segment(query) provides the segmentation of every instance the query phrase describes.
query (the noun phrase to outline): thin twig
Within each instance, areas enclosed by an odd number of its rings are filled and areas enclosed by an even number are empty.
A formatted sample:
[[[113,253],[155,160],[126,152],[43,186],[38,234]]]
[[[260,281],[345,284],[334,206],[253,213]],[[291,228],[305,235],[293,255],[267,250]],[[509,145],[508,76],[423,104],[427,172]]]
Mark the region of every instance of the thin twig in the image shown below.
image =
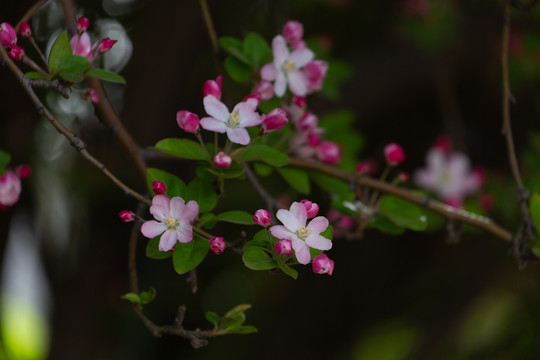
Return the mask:
[[[15,28],[16,31],[18,32],[19,27],[22,22],[28,22],[31,17],[43,6],[50,0],[39,0],[41,1],[36,2],[23,16],[17,24]]]
[[[214,27],[212,19],[207,2],[206,0],[199,0],[200,3],[203,15],[210,39],[212,44],[213,50],[215,54],[218,54],[220,49],[217,34]]]
[[[32,36],[28,39],[38,54],[43,62],[45,66],[48,66],[48,62],[43,53],[39,47],[36,43],[33,37]]]
[[[245,172],[247,178],[251,183],[254,188],[266,204],[266,209],[271,213],[273,213],[275,208],[280,208],[279,204],[274,200],[272,196],[268,193],[260,183],[248,164],[244,163],[242,166]]]
[[[49,74],[46,72],[30,58],[28,56],[24,55],[23,55],[21,60],[24,63],[41,74],[46,77],[49,77]]]

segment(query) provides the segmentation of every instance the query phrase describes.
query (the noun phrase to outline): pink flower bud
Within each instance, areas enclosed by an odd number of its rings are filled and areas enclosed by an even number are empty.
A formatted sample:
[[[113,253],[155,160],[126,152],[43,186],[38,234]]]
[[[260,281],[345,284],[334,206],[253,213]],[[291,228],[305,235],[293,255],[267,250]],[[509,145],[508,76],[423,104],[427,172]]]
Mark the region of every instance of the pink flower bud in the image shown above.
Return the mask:
[[[299,120],[298,123],[298,128],[302,131],[309,131],[315,129],[318,125],[318,117],[308,110]]]
[[[14,171],[9,171],[0,177],[0,205],[8,206],[12,206],[18,201],[22,188],[20,179]]]
[[[288,256],[292,255],[292,242],[289,240],[285,239],[281,239],[281,240],[274,244],[274,246],[276,254],[281,255],[288,255]]]
[[[308,145],[312,147],[316,147],[320,144],[321,140],[319,135],[313,133],[309,133],[311,134],[308,134]]]
[[[214,158],[214,165],[220,168],[225,169],[230,167],[232,163],[232,160],[228,155],[221,151]]]
[[[255,87],[253,91],[254,94],[258,94],[262,100],[269,100],[273,98],[274,96],[274,89],[272,85],[269,81],[261,80]]]
[[[133,212],[128,210],[124,210],[119,212],[119,216],[123,222],[130,222],[134,221],[138,219],[137,215]]]
[[[15,170],[20,179],[25,179],[29,177],[31,175],[32,171],[31,167],[28,165],[26,165],[22,164],[24,165],[19,165]]]
[[[306,97],[300,96],[294,96],[292,102],[297,106],[301,108],[305,108],[307,106],[307,102]]]
[[[29,38],[32,36],[31,29],[28,23],[26,22],[22,22],[19,26],[19,34],[24,38]]]
[[[199,133],[200,129],[199,124],[200,121],[198,116],[188,111],[181,110],[177,112],[176,117],[178,126],[185,131],[189,133],[193,133],[195,134]]]
[[[335,143],[330,141],[324,141],[317,147],[317,154],[320,160],[327,164],[334,165],[340,162],[341,159],[340,154],[340,150],[339,146]]]
[[[308,91],[312,92],[321,90],[323,85],[323,81],[326,76],[327,70],[328,70],[328,66],[327,62],[320,60],[314,60],[305,65],[304,69],[303,69],[308,81]]]
[[[444,203],[448,205],[457,209],[461,208],[463,205],[463,200],[461,197],[453,196],[454,197],[449,197],[444,199]]]
[[[359,175],[370,174],[371,167],[369,162],[363,162],[359,164],[358,164],[356,168],[356,171]]]
[[[222,254],[226,246],[225,242],[223,237],[212,237],[209,242],[210,250],[217,254],[217,255]]]
[[[397,165],[401,163],[405,160],[405,154],[401,146],[396,143],[391,143],[387,145],[386,145],[384,149],[385,158],[389,165],[393,166]]]
[[[304,40],[300,40],[293,43],[291,43],[291,46],[294,50],[305,49],[307,48],[307,45]]]
[[[102,39],[98,46],[98,51],[97,49],[98,55],[101,55],[110,50],[114,45],[117,41],[118,40],[112,40],[109,38],[104,38],[106,39]]]
[[[262,133],[267,133],[273,131],[278,131],[282,129],[288,122],[287,115],[284,110],[280,108],[276,108],[266,115],[264,115],[263,121],[261,125]]]
[[[77,22],[77,31],[79,35],[83,33],[88,29],[89,25],[89,20],[88,18],[83,16],[84,17],[79,18]]]
[[[258,209],[255,213],[253,217],[255,223],[264,227],[268,227],[270,225],[271,221],[271,217],[268,211],[263,209]]]
[[[203,86],[203,97],[205,97],[208,95],[212,95],[218,99],[221,99],[221,91],[222,77],[218,76],[216,80],[206,80]]]
[[[323,253],[314,258],[312,264],[313,272],[319,274],[325,274],[332,275],[334,268],[334,261],[330,259]]]
[[[8,52],[7,53],[10,58],[14,60],[21,60],[25,53],[23,48],[20,47],[16,45],[10,45],[10,48]]]
[[[452,150],[453,146],[451,139],[449,137],[442,135],[444,136],[439,136],[435,141],[432,147],[439,150],[445,154],[449,154]]]
[[[478,167],[476,167],[471,170],[472,176],[476,181],[478,185],[478,187],[480,187],[484,186],[487,180],[487,176],[486,171],[482,168]]]
[[[301,203],[305,206],[307,213],[307,218],[311,218],[315,217],[318,213],[319,209],[319,206],[315,203],[312,202],[308,200],[303,200],[299,202]]]
[[[398,181],[403,182],[407,181],[410,177],[409,173],[405,172],[402,172],[398,174]]]
[[[81,95],[83,100],[87,101],[91,101],[93,103],[97,104],[99,101],[99,97],[96,91],[92,89],[89,88]]]
[[[253,108],[257,108],[260,104],[261,100],[261,96],[258,94],[254,93],[254,94],[247,95],[243,100],[243,102],[247,102],[248,100],[253,99],[257,101],[257,103],[255,107]]]
[[[166,187],[164,183],[160,181],[156,180],[152,183],[153,192],[154,190],[155,195],[160,195],[165,194],[166,190]]]
[[[5,22],[0,24],[0,43],[4,46],[9,46],[15,44],[17,41],[17,36],[15,31],[11,25]]]
[[[294,20],[290,20],[285,24],[283,28],[282,33],[286,40],[291,43],[294,43],[302,39],[304,31],[303,26],[300,22]]]

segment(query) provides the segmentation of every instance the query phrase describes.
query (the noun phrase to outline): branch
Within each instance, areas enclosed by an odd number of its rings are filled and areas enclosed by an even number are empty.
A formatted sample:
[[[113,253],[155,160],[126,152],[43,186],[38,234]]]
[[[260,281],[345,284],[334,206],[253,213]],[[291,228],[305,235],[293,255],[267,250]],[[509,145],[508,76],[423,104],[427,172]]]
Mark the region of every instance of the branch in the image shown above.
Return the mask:
[[[59,94],[64,98],[69,99],[69,95],[67,93],[67,87],[65,86],[57,79],[51,81],[42,79],[28,79],[28,83],[32,88],[36,88],[48,90],[52,90]]]
[[[275,208],[281,208],[277,202],[273,198],[264,188],[260,183],[248,164],[244,163],[242,166],[245,172],[247,178],[251,183],[254,188],[266,204],[267,210],[271,213],[273,213]]]
[[[201,10],[202,8],[203,15],[207,29],[208,29],[209,36],[212,44],[213,50],[216,55],[219,53],[220,49],[217,34],[214,27],[208,5],[206,0],[200,0]]]
[[[50,1],[48,0],[41,0],[37,2],[23,15],[23,16],[17,24],[14,31],[18,32],[19,27],[22,22],[28,22],[31,17],[43,6],[48,2]]]

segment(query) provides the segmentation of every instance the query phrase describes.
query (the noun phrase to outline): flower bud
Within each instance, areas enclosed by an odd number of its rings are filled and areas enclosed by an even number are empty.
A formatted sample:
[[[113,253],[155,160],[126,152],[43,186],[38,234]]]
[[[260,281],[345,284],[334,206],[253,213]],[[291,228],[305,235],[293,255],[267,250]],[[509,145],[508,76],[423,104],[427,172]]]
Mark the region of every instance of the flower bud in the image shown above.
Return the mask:
[[[5,22],[0,24],[0,43],[4,46],[9,46],[15,44],[17,41],[17,36],[15,31],[11,25]]]
[[[320,160],[327,164],[334,165],[340,162],[341,159],[340,154],[340,150],[339,146],[335,143],[330,141],[324,141],[317,147],[317,154]]]
[[[214,158],[214,165],[220,168],[225,169],[230,167],[232,162],[232,160],[228,155],[221,151]]]
[[[79,18],[77,22],[77,31],[79,35],[83,33],[88,29],[89,25],[89,20],[88,18],[83,16],[84,17]]]
[[[316,147],[320,144],[321,140],[319,135],[314,133],[310,133],[309,135],[308,133],[308,145],[312,147]]]
[[[31,29],[28,23],[26,22],[22,22],[19,26],[19,33],[22,37],[26,38],[30,38],[32,36]]]
[[[397,165],[401,163],[405,160],[405,154],[401,146],[396,143],[391,143],[387,145],[386,145],[384,149],[384,152],[386,160],[389,165],[393,166]]]
[[[96,91],[92,89],[87,89],[82,95],[83,100],[87,101],[91,101],[93,103],[97,104],[99,101],[99,97]]]
[[[123,222],[130,222],[134,221],[138,219],[137,215],[133,212],[128,210],[124,210],[119,212],[119,216]]]
[[[20,179],[14,171],[9,171],[0,177],[0,205],[8,206],[12,206],[18,201],[22,188]]]
[[[293,43],[291,43],[291,47],[295,50],[301,49],[305,49],[307,48],[307,44],[302,40],[300,40]]]
[[[445,154],[449,154],[452,150],[453,146],[451,139],[447,136],[441,135],[443,136],[440,136],[435,140],[433,144],[433,148],[437,149],[443,153]]]
[[[221,91],[222,77],[218,76],[216,80],[206,80],[203,86],[203,97],[205,97],[208,95],[212,95],[218,99],[218,100],[221,99]]]
[[[318,117],[308,110],[298,121],[298,128],[302,131],[309,131],[315,129],[318,125]]]
[[[312,202],[308,200],[303,200],[299,202],[301,203],[305,206],[307,213],[307,218],[312,218],[316,216],[319,210],[319,206],[315,203]]]
[[[285,239],[281,239],[281,240],[274,244],[274,246],[276,254],[281,255],[288,255],[288,256],[292,255],[292,242],[289,240]]]
[[[98,51],[97,49],[98,55],[101,55],[110,50],[114,45],[117,41],[118,40],[112,40],[109,38],[104,38],[106,39],[102,39],[98,46]]]
[[[253,94],[247,95],[243,100],[243,102],[247,102],[251,100],[249,99],[253,99],[254,101],[252,101],[253,108],[254,110],[259,106],[261,101],[261,97],[259,94],[255,93]],[[255,101],[257,102],[255,104],[254,100]]]
[[[270,225],[271,221],[271,217],[268,211],[263,209],[260,209],[255,212],[253,219],[255,223],[264,227],[268,227]]]
[[[269,100],[273,98],[274,96],[274,89],[272,85],[269,81],[261,80],[255,87],[253,91],[254,94],[256,94],[260,95],[261,99],[264,100]]]
[[[284,110],[280,108],[276,108],[266,115],[262,115],[265,116],[261,125],[262,133],[266,133],[274,131],[278,131],[282,129],[288,122],[287,115]]]
[[[25,53],[23,48],[20,47],[16,45],[10,45],[10,49],[7,53],[10,58],[14,60],[21,60]]]
[[[178,126],[185,131],[189,133],[193,133],[195,134],[199,133],[200,129],[199,124],[200,121],[198,116],[188,111],[181,110],[177,112],[176,117]]]
[[[397,179],[399,180],[397,181],[403,182],[407,181],[410,177],[409,173],[405,172],[401,172],[400,174],[399,172]]]
[[[160,195],[165,194],[166,190],[166,187],[164,183],[160,181],[156,180],[152,183],[153,192],[154,190],[155,195]]]
[[[311,92],[318,91],[322,89],[323,81],[326,75],[328,68],[328,63],[324,61],[320,60],[314,60],[305,65],[304,70],[304,74],[306,75],[308,82],[308,91]]]
[[[22,164],[24,165],[19,165],[15,170],[20,179],[25,179],[29,177],[31,175],[32,171],[31,167],[28,165],[26,165]]]
[[[226,246],[225,242],[223,237],[214,237],[210,239],[209,244],[210,250],[217,254],[217,255],[222,254]]]
[[[307,106],[307,102],[306,97],[300,96],[294,96],[292,102],[297,106],[301,108],[305,108]]]
[[[334,268],[334,261],[330,259],[323,253],[314,258],[312,264],[313,272],[319,274],[325,274],[332,275]]]
[[[295,43],[301,40],[303,36],[304,31],[303,26],[300,22],[294,20],[290,20],[285,24],[283,28],[282,33],[286,40],[290,43]]]

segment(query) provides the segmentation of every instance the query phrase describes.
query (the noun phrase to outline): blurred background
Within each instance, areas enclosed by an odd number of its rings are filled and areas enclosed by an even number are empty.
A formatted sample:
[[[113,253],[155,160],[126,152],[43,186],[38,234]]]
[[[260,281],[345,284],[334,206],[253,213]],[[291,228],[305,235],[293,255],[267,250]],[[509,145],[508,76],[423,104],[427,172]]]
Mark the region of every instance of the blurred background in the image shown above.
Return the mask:
[[[244,267],[239,255],[228,251],[218,257],[211,253],[198,268],[198,292],[194,295],[184,277],[175,273],[170,260],[152,260],[144,257],[145,239],[139,239],[138,266],[141,290],[154,286],[158,296],[144,310],[158,325],[171,324],[179,304],[187,305],[186,328],[211,328],[203,316],[207,310],[221,314],[240,303],[252,304],[245,324],[257,326],[259,333],[211,338],[209,346],[194,351],[186,339],[173,337],[153,338],[121,296],[128,292],[127,253],[130,226],[121,222],[116,214],[123,209],[135,209],[136,204],[86,161],[35,111],[20,85],[6,68],[0,68],[0,148],[12,153],[12,165],[30,164],[35,172],[24,182],[22,198],[15,206],[0,214],[1,313],[0,359],[156,359],[160,358],[223,359],[538,359],[540,355],[540,267],[532,262],[520,271],[507,243],[484,232],[466,228],[458,243],[448,243],[444,223],[430,227],[430,231],[391,236],[369,229],[360,241],[337,240],[329,254],[337,266],[332,277],[313,274],[309,266],[299,268],[299,279],[295,281],[281,273],[255,272]],[[515,187],[511,181],[504,138],[501,134],[501,88],[500,53],[503,1],[483,0],[415,0],[371,1],[335,0],[208,0],[218,36],[244,37],[248,32],[257,32],[270,42],[289,18],[302,22],[310,45],[330,63],[326,90],[307,99],[310,107],[319,117],[343,111],[354,120],[356,153],[345,154],[350,159],[383,161],[382,148],[391,141],[401,143],[408,157],[401,169],[411,172],[425,165],[425,154],[439,135],[447,135],[458,150],[468,155],[472,164],[486,170],[486,187],[469,199],[467,206],[493,218],[512,232],[518,225]],[[107,84],[106,88],[126,127],[141,146],[152,146],[161,138],[184,135],[175,122],[176,111],[186,109],[202,115],[202,83],[219,75],[198,1],[76,0],[76,15],[89,17],[93,40],[109,36],[120,41],[104,59],[103,67],[123,74],[128,85]],[[540,187],[540,7],[531,12],[513,12],[510,51],[510,74],[515,101],[512,114],[516,145],[524,177],[532,191]],[[93,107],[74,92],[70,100],[40,93],[59,120],[83,138],[91,152],[126,183],[141,192],[146,191],[134,165],[111,131],[96,118]],[[29,22],[42,49],[50,46],[64,24],[60,1],[49,1]],[[220,210],[232,204],[250,212],[263,206],[256,193],[238,181],[230,181]],[[15,25],[35,0],[1,0],[1,20]],[[252,88],[224,76],[223,91],[231,105],[243,98]],[[151,161],[150,166],[170,171],[187,180],[193,177],[193,164]],[[263,182],[273,194],[288,186],[280,180],[266,177]],[[216,227],[228,239],[238,238],[242,226]],[[317,189],[312,199],[328,210],[330,201]],[[490,194],[493,206],[482,207],[479,201],[482,195]],[[301,200],[301,195],[288,191],[291,200]]]

